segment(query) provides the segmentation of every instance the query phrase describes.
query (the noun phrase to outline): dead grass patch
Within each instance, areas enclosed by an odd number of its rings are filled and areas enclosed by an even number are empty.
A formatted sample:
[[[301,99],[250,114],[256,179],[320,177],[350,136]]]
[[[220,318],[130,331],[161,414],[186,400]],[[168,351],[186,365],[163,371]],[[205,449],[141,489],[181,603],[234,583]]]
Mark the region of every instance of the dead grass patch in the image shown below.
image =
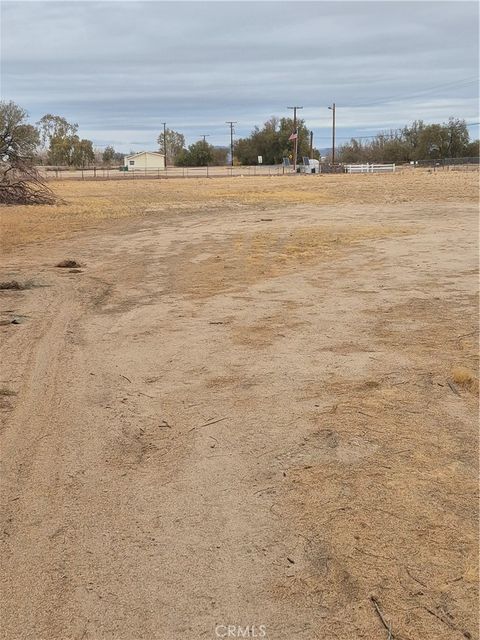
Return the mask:
[[[478,392],[479,388],[479,380],[475,373],[469,369],[461,366],[457,366],[452,369],[451,375],[452,381],[473,393]]]
[[[293,176],[209,179],[179,179],[131,181],[52,181],[48,183],[63,202],[52,206],[11,206],[0,209],[2,244],[3,251],[7,251],[18,245],[62,237],[81,230],[91,228],[106,220],[116,220],[132,216],[182,214],[201,211],[234,210],[246,205],[263,209],[267,206],[279,206],[349,204],[375,204],[413,202],[478,201],[477,173],[446,172],[433,174],[404,172],[390,175],[336,175],[311,177]]]
[[[285,228],[271,228],[251,234],[237,234],[224,241],[213,241],[201,246],[197,244],[188,246],[179,253],[172,265],[169,284],[177,291],[199,298],[205,298],[227,291],[234,291],[246,285],[251,285],[266,279],[280,276],[298,267],[307,266],[321,261],[334,259],[350,247],[365,241],[413,233],[411,228],[378,225],[374,226],[322,227],[323,226],[297,228],[290,233]],[[202,253],[208,257],[200,261],[196,257]]]
[[[0,396],[7,397],[16,395],[16,392],[8,388],[8,387],[3,386],[1,387],[0,388]]]

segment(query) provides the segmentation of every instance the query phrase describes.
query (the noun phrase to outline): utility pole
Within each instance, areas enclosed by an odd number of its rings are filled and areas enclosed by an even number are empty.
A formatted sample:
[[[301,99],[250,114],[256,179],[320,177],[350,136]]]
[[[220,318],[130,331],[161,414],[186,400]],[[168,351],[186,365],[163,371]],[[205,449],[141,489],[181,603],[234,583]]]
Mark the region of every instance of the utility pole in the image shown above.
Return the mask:
[[[336,117],[336,106],[334,102],[331,107],[329,105],[328,109],[332,110],[332,165],[336,164],[335,163],[335,139]]]
[[[233,141],[234,125],[238,122],[236,121],[226,121],[226,122],[230,127],[230,137],[231,157],[231,165],[233,168],[234,164],[234,146]]]
[[[313,131],[310,131],[310,158],[313,159]]]
[[[293,123],[294,125],[294,132],[295,136],[294,141],[294,172],[296,172],[297,158],[298,146],[298,142],[297,119],[297,110],[302,109],[303,109],[303,106],[292,106],[286,108],[291,109],[294,111]]]
[[[165,159],[165,166],[167,166],[167,147],[166,128],[166,122],[163,122],[164,139],[164,143],[163,148]]]
[[[203,142],[206,143],[206,137],[210,137],[210,135],[208,134],[201,134],[203,135],[199,136],[203,138]]]

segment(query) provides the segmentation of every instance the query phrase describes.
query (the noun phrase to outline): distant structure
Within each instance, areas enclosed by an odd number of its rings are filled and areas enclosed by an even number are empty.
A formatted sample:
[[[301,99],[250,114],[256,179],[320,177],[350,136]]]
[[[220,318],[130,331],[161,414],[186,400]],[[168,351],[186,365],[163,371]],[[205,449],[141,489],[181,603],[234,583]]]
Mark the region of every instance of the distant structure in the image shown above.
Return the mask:
[[[303,164],[299,164],[297,168],[297,172],[301,173],[310,174],[316,174],[320,173],[320,165],[319,160],[305,157],[303,159]]]
[[[130,155],[124,157],[124,164],[125,170],[165,170],[165,155],[158,152],[143,151]]]

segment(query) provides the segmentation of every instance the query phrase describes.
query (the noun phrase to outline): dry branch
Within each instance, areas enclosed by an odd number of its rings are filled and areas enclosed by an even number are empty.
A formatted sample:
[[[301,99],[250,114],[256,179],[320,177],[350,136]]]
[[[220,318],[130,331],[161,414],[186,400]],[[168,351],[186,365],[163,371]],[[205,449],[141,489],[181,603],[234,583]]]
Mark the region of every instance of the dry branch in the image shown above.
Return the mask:
[[[54,193],[44,182],[34,166],[20,159],[16,158],[13,164],[3,164],[0,169],[0,204],[13,205],[54,204],[59,200]]]

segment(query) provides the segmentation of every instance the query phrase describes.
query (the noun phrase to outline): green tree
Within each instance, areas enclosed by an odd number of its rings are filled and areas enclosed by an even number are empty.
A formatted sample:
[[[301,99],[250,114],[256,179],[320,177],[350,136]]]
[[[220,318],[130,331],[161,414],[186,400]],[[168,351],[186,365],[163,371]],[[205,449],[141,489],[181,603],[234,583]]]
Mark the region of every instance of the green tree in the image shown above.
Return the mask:
[[[265,122],[262,128],[255,127],[249,137],[237,140],[235,144],[235,158],[243,165],[256,164],[258,161],[258,156],[262,156],[264,164],[280,164],[284,157],[293,156],[295,142],[288,139],[294,131],[293,118],[278,118],[274,116]],[[297,120],[298,144],[298,159],[309,155],[310,151],[309,144],[309,132],[303,120]]]
[[[109,145],[104,149],[102,156],[102,163],[106,166],[110,166],[115,165],[122,164],[124,156],[122,153],[115,151],[113,146]]]
[[[480,155],[480,140],[477,139],[472,141],[468,143],[465,149],[465,157],[472,158],[478,158]]]
[[[447,151],[448,157],[454,158],[459,157],[465,157],[467,147],[469,143],[469,132],[465,121],[457,118],[449,118],[449,121],[444,126],[447,132],[447,145],[448,143]]]
[[[95,156],[91,140],[81,139],[76,135],[68,135],[66,136],[53,136],[50,141],[50,146],[48,154],[48,160],[49,164],[57,166],[71,166],[84,167],[94,162]]]
[[[28,114],[23,108],[11,101],[0,101],[0,158],[3,162],[7,162],[11,163],[18,159],[24,162],[32,162],[37,147],[39,143],[39,132],[35,127],[27,122]]]
[[[166,160],[167,164],[174,164],[178,155],[184,150],[185,144],[185,140],[184,135],[176,131],[166,128],[166,150],[167,148]],[[161,153],[164,153],[165,149],[164,135],[163,130],[158,137],[157,140]]]
[[[48,164],[56,166],[70,166],[72,157],[74,143],[76,137],[78,140],[78,136],[62,136],[52,136],[50,139],[47,160]]]
[[[214,165],[221,166],[226,165],[229,152],[229,147],[214,146],[212,149],[212,159],[211,163]]]
[[[212,163],[214,156],[214,147],[203,140],[189,145],[188,149],[184,149],[177,155],[176,164],[178,166],[205,166]]]
[[[39,128],[42,144],[45,148],[50,145],[52,138],[62,138],[76,134],[78,130],[78,124],[71,124],[63,117],[51,114],[46,114],[36,123]]]
[[[115,157],[115,150],[113,146],[107,146],[103,152],[102,157],[103,164],[108,166],[111,165]]]
[[[85,139],[80,139],[76,135],[73,143],[71,155],[71,165],[78,167],[85,167],[94,162],[95,156],[92,141]]]

